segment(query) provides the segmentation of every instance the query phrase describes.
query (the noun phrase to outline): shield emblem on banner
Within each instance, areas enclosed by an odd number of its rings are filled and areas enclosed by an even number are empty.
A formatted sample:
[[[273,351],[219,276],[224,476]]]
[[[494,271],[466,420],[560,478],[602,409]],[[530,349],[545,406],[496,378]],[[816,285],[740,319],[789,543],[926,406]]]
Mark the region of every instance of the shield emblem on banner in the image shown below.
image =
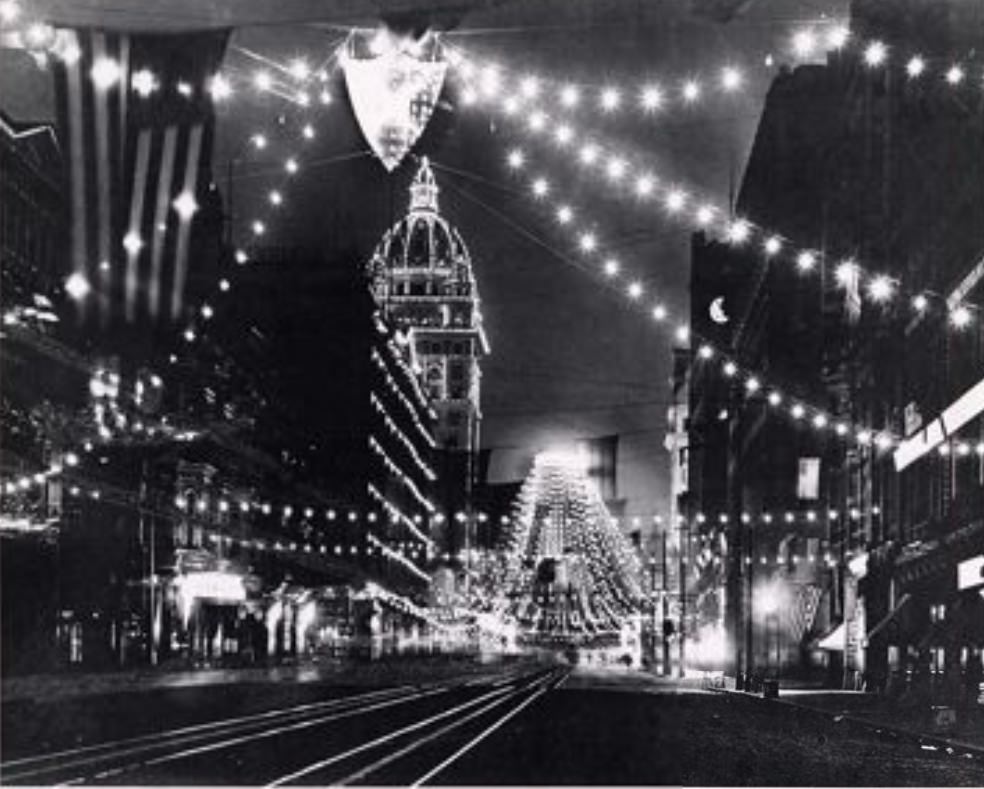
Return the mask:
[[[368,36],[354,32],[349,40],[343,66],[347,88],[354,114],[368,143],[387,171],[395,169],[420,137],[431,117],[443,84],[447,67],[439,42],[435,34],[427,34],[419,41],[397,38],[382,31]]]

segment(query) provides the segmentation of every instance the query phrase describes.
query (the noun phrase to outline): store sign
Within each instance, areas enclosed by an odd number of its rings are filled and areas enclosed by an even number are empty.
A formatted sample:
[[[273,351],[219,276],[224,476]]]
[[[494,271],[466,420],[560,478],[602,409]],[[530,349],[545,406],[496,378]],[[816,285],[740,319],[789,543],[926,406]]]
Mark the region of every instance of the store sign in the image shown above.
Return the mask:
[[[222,602],[241,602],[246,600],[246,588],[241,575],[218,571],[202,571],[177,576],[174,582],[184,597],[191,599],[207,599]]]
[[[978,556],[959,563],[957,569],[957,582],[958,590],[961,590],[984,586],[984,555],[978,555]]]

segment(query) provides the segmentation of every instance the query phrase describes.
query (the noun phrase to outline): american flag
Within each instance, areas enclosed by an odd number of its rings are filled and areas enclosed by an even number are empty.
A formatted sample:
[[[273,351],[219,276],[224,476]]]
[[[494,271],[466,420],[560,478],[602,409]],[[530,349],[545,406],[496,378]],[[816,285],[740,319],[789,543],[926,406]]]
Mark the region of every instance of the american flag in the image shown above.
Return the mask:
[[[60,31],[64,50],[75,54],[60,61],[55,73],[59,130],[67,155],[71,271],[87,278],[94,297],[82,301],[81,320],[104,330],[124,324],[168,325],[182,318],[186,308],[190,266],[204,264],[199,248],[210,212],[201,210],[219,199],[211,187],[211,151],[215,120],[209,85],[223,58],[229,31],[160,35],[86,29]],[[211,244],[217,250],[218,234]]]

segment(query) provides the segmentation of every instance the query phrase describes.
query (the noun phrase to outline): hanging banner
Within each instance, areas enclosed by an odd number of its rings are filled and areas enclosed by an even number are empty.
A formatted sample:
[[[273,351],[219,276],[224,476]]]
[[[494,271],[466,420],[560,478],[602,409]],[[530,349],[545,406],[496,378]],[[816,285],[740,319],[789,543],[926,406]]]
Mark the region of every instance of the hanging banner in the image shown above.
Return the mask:
[[[808,458],[799,458],[798,464],[797,495],[798,499],[819,499],[820,465],[820,458],[806,457]]]
[[[437,34],[429,32],[417,40],[382,29],[378,31],[354,31],[349,38],[342,62],[348,92],[354,114],[366,140],[387,171],[395,169],[420,137],[431,117],[444,82],[447,66]]]

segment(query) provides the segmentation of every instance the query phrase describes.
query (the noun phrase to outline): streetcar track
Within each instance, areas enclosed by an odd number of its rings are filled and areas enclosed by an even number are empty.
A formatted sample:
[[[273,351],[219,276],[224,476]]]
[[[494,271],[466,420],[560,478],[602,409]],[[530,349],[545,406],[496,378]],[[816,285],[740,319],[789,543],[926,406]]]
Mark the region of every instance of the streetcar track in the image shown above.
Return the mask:
[[[452,731],[478,718],[499,706],[511,702],[537,687],[532,698],[536,698],[544,692],[553,678],[548,676],[546,679],[538,678],[527,686],[515,689],[512,693],[505,695],[433,732],[429,733],[394,752],[390,753],[373,763],[339,780],[333,780],[332,785],[344,786],[353,784],[361,780],[422,747],[446,735]]]
[[[49,773],[70,772],[78,768],[111,760],[178,746],[199,740],[225,736],[238,731],[246,731],[270,724],[270,720],[254,721],[248,718],[223,730],[199,731],[204,728],[217,728],[206,724],[175,731],[195,730],[190,733],[181,734],[145,735],[139,738],[89,747],[93,749],[103,749],[102,753],[87,753],[83,758],[59,762],[3,775],[3,782],[20,781]],[[408,692],[402,689],[389,689],[325,702],[314,712],[319,713],[329,709],[342,710],[331,715],[307,719],[272,730],[266,729],[229,740],[223,740],[180,753],[189,754],[199,750],[212,750],[275,733],[311,726],[384,707],[428,697],[440,693],[449,691],[452,687],[440,687],[420,692]],[[121,766],[119,770],[124,771],[169,760],[167,756],[146,761],[142,760]],[[310,716],[314,711],[307,709],[300,713],[282,712],[281,717],[286,719]],[[88,779],[88,774],[61,783],[64,785],[75,785]],[[387,693],[392,697],[369,705],[361,703]],[[50,754],[45,758],[58,760],[59,754]],[[112,750],[113,745],[127,745],[133,746]]]

